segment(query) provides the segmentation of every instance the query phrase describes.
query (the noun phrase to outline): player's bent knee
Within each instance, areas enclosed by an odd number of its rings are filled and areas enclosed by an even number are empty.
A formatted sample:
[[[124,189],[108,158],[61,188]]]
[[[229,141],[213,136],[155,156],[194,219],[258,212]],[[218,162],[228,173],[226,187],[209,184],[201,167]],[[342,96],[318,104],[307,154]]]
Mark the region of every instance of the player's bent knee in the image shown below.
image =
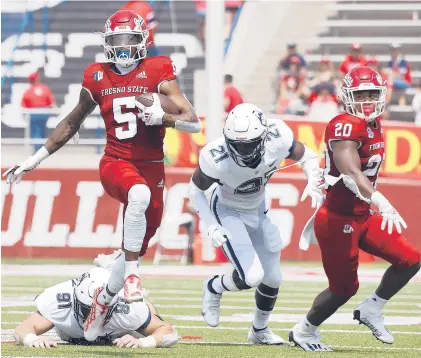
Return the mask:
[[[248,286],[253,287],[257,287],[262,281],[264,276],[264,272],[262,266],[260,265],[257,267],[255,266],[249,270],[250,271],[245,274],[245,281]]]
[[[144,184],[136,184],[131,187],[128,193],[128,204],[126,210],[130,210],[134,213],[144,213],[148,207],[150,202],[151,196],[151,192],[148,186]]]
[[[271,272],[267,273],[265,272],[262,282],[266,285],[270,287],[275,288],[280,287],[282,282],[282,275],[281,271],[277,272],[277,270],[272,270]]]
[[[350,298],[356,294],[359,288],[359,283],[357,280],[356,282],[347,284],[346,283],[336,284],[330,284],[329,286],[329,290],[335,294],[341,296]]]

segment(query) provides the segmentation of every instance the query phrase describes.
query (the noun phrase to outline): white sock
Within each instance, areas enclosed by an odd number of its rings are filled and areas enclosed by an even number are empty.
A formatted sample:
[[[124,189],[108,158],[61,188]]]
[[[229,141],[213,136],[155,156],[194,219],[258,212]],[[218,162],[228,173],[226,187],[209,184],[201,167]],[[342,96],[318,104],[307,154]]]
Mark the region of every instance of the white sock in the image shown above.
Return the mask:
[[[253,327],[258,330],[259,330],[263,329],[267,327],[270,315],[272,311],[263,311],[259,309],[256,307],[255,311],[255,315],[253,321]]]
[[[308,320],[306,316],[299,321],[299,327],[300,331],[304,333],[311,334],[315,332],[318,327],[319,326],[312,325]]]
[[[368,300],[369,302],[374,304],[378,306],[378,307],[382,309],[384,306],[388,301],[388,300],[381,298],[375,293],[369,297]]]
[[[115,295],[123,288],[125,268],[125,254],[121,254],[117,259],[115,264],[112,269],[109,280],[106,287],[98,298],[98,302],[101,304],[109,304],[112,300]]]
[[[134,260],[136,261],[125,261],[125,268],[124,279],[125,279],[130,275],[134,275],[139,276],[139,269],[138,260]]]

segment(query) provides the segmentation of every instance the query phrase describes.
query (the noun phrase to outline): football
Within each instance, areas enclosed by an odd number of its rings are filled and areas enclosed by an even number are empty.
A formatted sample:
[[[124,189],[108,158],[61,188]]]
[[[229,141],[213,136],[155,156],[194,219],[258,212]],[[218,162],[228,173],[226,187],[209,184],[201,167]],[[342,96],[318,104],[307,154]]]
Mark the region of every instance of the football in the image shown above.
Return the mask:
[[[161,102],[161,106],[165,113],[178,115],[176,114],[180,114],[178,108],[174,102],[166,96],[162,94],[157,94]],[[136,97],[136,100],[144,105],[148,107],[152,106],[152,105],[154,101],[153,97],[153,93],[147,93]]]

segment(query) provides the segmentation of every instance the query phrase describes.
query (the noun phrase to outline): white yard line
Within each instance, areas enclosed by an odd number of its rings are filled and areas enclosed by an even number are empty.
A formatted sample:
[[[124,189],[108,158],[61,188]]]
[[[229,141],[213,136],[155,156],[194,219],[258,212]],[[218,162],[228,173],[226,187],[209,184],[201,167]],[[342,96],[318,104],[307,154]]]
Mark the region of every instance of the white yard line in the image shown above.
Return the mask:
[[[421,316],[385,316],[385,325],[421,325]],[[245,323],[252,322],[254,318],[254,312],[248,313],[235,313],[231,315],[219,316],[219,322],[240,323]],[[345,313],[335,313],[334,315],[328,318],[324,324],[343,325],[357,325],[358,323],[353,319],[352,315]],[[295,323],[303,317],[303,314],[283,313],[273,313],[270,317],[270,322],[285,323]],[[170,319],[177,321],[196,322],[203,322],[203,317],[200,315],[165,315]]]
[[[143,277],[157,277],[161,278],[172,277],[180,277],[203,278],[217,274],[223,274],[230,268],[230,264],[220,264],[222,265],[202,266],[198,265],[190,266],[161,265],[159,266],[141,266],[141,273]],[[87,271],[93,267],[92,265],[53,265],[49,264],[45,265],[24,265],[4,264],[2,267],[2,277],[13,276],[44,276],[51,277],[53,272],[55,277],[68,277],[70,273],[75,277]],[[314,267],[298,267],[286,266],[282,268],[283,277],[284,281],[315,282],[327,282],[327,280],[322,265]],[[370,269],[363,268],[359,269],[359,282],[377,282],[381,278],[385,270],[376,268]],[[421,282],[421,273],[418,273],[412,280],[412,282]]]

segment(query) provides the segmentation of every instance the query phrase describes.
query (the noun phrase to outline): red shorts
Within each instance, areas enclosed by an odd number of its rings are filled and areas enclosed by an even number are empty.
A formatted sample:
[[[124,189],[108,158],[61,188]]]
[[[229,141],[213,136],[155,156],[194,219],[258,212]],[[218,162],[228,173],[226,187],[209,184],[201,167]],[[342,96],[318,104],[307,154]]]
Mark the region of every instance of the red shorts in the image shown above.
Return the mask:
[[[405,267],[417,264],[420,260],[420,252],[401,234],[394,230],[389,236],[387,229],[381,230],[382,217],[377,213],[360,216],[346,216],[330,211],[323,205],[316,214],[314,230],[321,250],[324,269],[329,281],[329,288],[333,293],[344,296],[352,296],[357,292],[359,284],[357,274],[359,249],[383,259],[395,266]]]
[[[128,203],[128,193],[131,187],[136,184],[142,184],[147,185],[151,192],[151,198],[150,203],[145,213],[147,225],[146,232],[141,251],[140,256],[144,255],[147,249],[149,241],[154,235],[161,222],[163,211],[163,193],[165,177],[164,166],[164,162],[131,162],[104,155],[101,160],[99,165],[100,179],[105,191],[112,197],[124,204],[123,217]]]

